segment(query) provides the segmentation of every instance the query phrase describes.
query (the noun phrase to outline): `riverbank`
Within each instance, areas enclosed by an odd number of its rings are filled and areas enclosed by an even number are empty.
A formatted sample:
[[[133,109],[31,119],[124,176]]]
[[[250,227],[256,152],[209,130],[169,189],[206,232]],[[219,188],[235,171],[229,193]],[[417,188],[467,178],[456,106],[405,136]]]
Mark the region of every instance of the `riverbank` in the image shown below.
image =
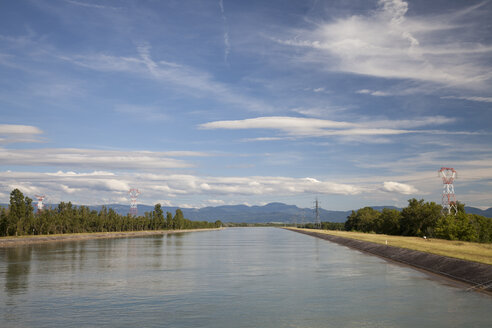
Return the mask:
[[[383,258],[398,262],[454,280],[459,281],[468,285],[473,289],[481,290],[492,293],[492,265],[455,258],[412,249],[399,247],[351,238],[333,234],[332,232],[308,229],[286,228],[292,231],[301,233],[324,239],[330,241],[361,251],[382,257]]]
[[[55,242],[74,241],[95,239],[120,238],[147,236],[156,235],[173,234],[189,232],[209,231],[214,230],[220,230],[224,228],[209,228],[207,229],[167,230],[143,231],[110,232],[81,233],[69,234],[45,235],[10,237],[0,237],[0,248],[9,247],[13,247],[21,245],[25,245],[34,244]]]
[[[354,239],[392,246],[404,248],[445,256],[492,265],[492,244],[457,241],[416,237],[388,235],[347,231],[325,230],[319,230],[305,229],[303,230],[323,233],[341,237]]]

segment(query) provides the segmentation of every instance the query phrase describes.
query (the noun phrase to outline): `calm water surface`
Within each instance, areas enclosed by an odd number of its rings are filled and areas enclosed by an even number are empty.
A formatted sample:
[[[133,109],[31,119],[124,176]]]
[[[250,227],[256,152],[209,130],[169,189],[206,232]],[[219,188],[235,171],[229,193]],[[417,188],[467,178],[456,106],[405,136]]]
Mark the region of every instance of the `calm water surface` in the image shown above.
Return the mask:
[[[0,327],[7,327],[246,327],[492,327],[492,297],[450,286],[432,279],[426,274],[322,240],[309,236],[274,228],[239,228],[223,230],[160,236],[68,242],[0,249]]]

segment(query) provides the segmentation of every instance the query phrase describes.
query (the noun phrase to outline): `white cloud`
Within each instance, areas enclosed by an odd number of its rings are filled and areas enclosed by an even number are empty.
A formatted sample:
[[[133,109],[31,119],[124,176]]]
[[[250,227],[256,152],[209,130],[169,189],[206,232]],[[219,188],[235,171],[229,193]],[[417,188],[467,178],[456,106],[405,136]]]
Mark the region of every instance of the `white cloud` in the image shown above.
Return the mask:
[[[31,195],[39,194],[41,190],[37,187],[28,182],[18,182],[16,181],[8,185],[7,188],[3,188],[5,192],[9,192],[15,189],[18,189],[22,191]]]
[[[48,175],[62,177],[78,177],[97,176],[114,176],[115,174],[111,172],[100,171],[96,171],[89,173],[77,173],[72,171],[62,172],[64,171],[59,171],[55,173],[45,173]]]
[[[139,179],[154,181],[157,189],[162,190],[164,185],[168,191],[173,193],[198,194],[206,194],[227,195],[231,194],[242,195],[257,195],[311,193],[334,194],[342,194],[344,195],[357,194],[362,191],[360,187],[328,181],[319,181],[314,179],[306,178],[274,177],[255,176],[251,177],[202,177],[190,175],[165,175],[146,174],[142,175],[138,175]]]
[[[418,192],[418,191],[415,187],[408,184],[406,184],[390,181],[388,181],[383,183],[383,189],[386,191],[390,192],[394,192],[406,195],[414,194]]]
[[[61,184],[60,186],[61,188],[65,193],[72,194],[79,192],[83,192],[83,189],[79,188],[74,188]]]
[[[260,137],[256,138],[247,138],[241,139],[241,141],[246,142],[265,141],[279,141],[294,140],[294,138],[290,137]]]
[[[42,130],[34,126],[25,125],[5,124],[0,124],[0,143],[18,143],[22,142],[25,143],[35,143],[43,141],[39,137],[40,134],[44,134]]]
[[[416,128],[435,125],[441,125],[450,124],[456,122],[456,118],[452,117],[438,116],[431,116],[427,117],[417,117],[410,119],[388,120],[375,120],[373,119],[365,124],[382,128]]]
[[[59,148],[23,149],[12,149],[0,148],[0,158],[3,165],[44,166],[98,169],[155,169],[186,168],[194,166],[185,161],[169,157],[170,156],[203,156],[205,153],[183,152],[170,152],[132,151],[98,150],[91,149]]]
[[[30,135],[35,134],[41,134],[44,132],[38,128],[33,126],[23,125],[4,124],[0,124],[0,134],[26,134]]]
[[[308,117],[314,117],[323,118],[332,116],[336,113],[343,112],[350,108],[350,106],[346,106],[344,107],[340,106],[324,105],[323,107],[319,107],[303,108],[304,107],[290,109],[293,112],[298,113]]]
[[[488,97],[470,96],[445,96],[440,98],[445,99],[456,99],[473,101],[478,102],[485,102],[492,103],[492,97]]]
[[[200,127],[206,129],[277,129],[289,134],[298,135],[307,135],[323,134],[324,128],[345,128],[354,127],[356,124],[311,118],[287,117],[259,117],[250,119],[225,121],[218,121],[201,124]]]
[[[200,176],[188,174],[177,174],[94,172],[16,172],[8,171],[0,172],[0,196],[3,195],[2,202],[8,202],[8,195],[14,188],[18,188],[31,198],[36,194],[46,195],[51,203],[62,201],[71,201],[77,204],[129,203],[127,191],[132,187],[140,189],[139,203],[148,204],[175,204],[192,203],[193,207],[209,205],[218,205],[232,202],[237,203],[237,199],[257,203],[263,199],[299,197],[317,195],[355,196],[361,199],[376,201],[381,204],[387,204],[388,194],[403,205],[408,194],[414,197],[425,197],[429,200],[439,201],[442,183],[437,174],[437,170],[415,170],[390,171],[386,176],[378,174],[338,177],[334,179],[323,179],[310,177],[296,178],[281,176],[240,176],[225,177]],[[464,193],[463,190],[468,189],[479,181],[489,181],[492,177],[492,167],[484,161],[481,167],[469,167],[455,166],[460,174],[456,182],[457,199],[466,199],[470,205],[488,206],[490,202],[481,192]],[[388,163],[396,168],[399,163]]]
[[[400,0],[380,0],[377,9],[364,15],[355,15],[317,24],[310,30],[293,30],[296,37],[289,40],[276,40],[280,43],[291,46],[301,47],[307,50],[303,58],[305,62],[320,64],[327,69],[385,78],[407,79],[434,83],[450,87],[485,90],[490,89],[492,74],[486,60],[492,52],[492,45],[473,40],[475,28],[479,28],[475,22],[469,20],[465,25],[460,21],[466,18],[474,9],[446,15],[407,16],[408,3]]]
[[[79,203],[96,204],[102,199],[117,200],[125,196],[130,187],[137,187],[142,193],[139,198],[144,197],[150,203],[167,198],[183,197],[203,195],[208,196],[214,195],[219,197],[208,198],[210,204],[220,204],[224,201],[221,197],[238,196],[264,196],[310,194],[341,195],[356,195],[362,193],[365,189],[357,185],[318,180],[313,178],[301,178],[260,176],[238,177],[216,177],[174,174],[128,173],[94,172],[90,173],[62,172],[45,173],[33,172],[0,172],[0,179],[5,182],[0,188],[0,193],[9,194],[13,188],[17,188],[31,196],[35,193],[44,193],[54,200],[71,200]]]
[[[452,123],[456,119],[439,116],[417,118],[410,120],[385,120],[362,122],[357,123],[313,118],[291,117],[262,117],[240,120],[218,121],[201,124],[199,127],[205,129],[268,129],[280,131],[288,136],[306,137],[347,136],[370,136],[393,135],[413,133],[457,133],[457,132],[414,130],[407,130],[407,128],[414,128],[432,125],[438,125]],[[275,140],[275,138],[269,137],[251,139],[254,140]]]
[[[368,94],[374,96],[387,96],[391,94],[381,91],[377,91],[366,89],[360,89],[362,90],[358,90],[357,93],[362,94]]]
[[[219,205],[223,205],[226,203],[222,200],[218,199],[208,199],[207,202],[212,205],[215,206]]]

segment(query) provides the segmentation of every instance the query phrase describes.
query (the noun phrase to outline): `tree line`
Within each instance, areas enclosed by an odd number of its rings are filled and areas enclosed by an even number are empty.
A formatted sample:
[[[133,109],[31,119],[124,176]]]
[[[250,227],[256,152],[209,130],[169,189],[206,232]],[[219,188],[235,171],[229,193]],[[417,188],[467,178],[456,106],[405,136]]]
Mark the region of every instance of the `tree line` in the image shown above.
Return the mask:
[[[160,204],[156,204],[153,211],[147,212],[142,216],[120,215],[110,208],[103,207],[100,211],[92,210],[85,206],[75,206],[70,202],[61,202],[56,208],[46,208],[35,214],[31,197],[24,196],[20,190],[15,189],[11,192],[9,207],[0,209],[0,236],[42,235],[53,234],[103,232],[135,231],[152,230],[177,230],[186,229],[217,228],[222,226],[222,222],[218,220],[214,222],[200,221],[194,221],[184,218],[182,211],[178,208],[173,216],[171,212],[164,213]]]
[[[407,206],[401,210],[385,208],[381,211],[376,210],[371,207],[365,207],[351,213],[345,222],[322,222],[317,225],[314,222],[296,226],[311,229],[340,230],[393,235],[412,236],[435,238],[476,242],[485,243],[492,243],[492,219],[478,215],[465,213],[465,205],[458,202],[457,207],[458,210],[456,215],[442,215],[442,206],[432,202],[424,202],[424,200],[410,199]]]
[[[314,223],[305,223],[307,224],[297,225],[298,226],[303,228],[312,229],[316,229],[318,228],[324,230],[345,230],[345,223],[341,222],[333,222],[323,221],[318,224],[318,225]]]
[[[464,204],[458,203],[457,205],[458,211],[456,215],[442,215],[442,206],[432,202],[424,202],[424,200],[410,199],[407,206],[400,211],[395,209],[385,209],[378,211],[370,207],[365,207],[351,213],[348,217],[344,225],[345,230],[350,231],[372,232],[381,234],[426,237],[486,243],[492,242],[492,219],[478,215],[465,213]]]

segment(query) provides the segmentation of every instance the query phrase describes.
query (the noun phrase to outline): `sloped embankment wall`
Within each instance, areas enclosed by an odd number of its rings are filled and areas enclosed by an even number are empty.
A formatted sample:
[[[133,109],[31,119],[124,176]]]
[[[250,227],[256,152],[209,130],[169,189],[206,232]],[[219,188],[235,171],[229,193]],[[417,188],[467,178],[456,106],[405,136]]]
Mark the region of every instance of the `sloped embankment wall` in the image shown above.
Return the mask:
[[[492,292],[492,265],[479,263],[413,250],[352,239],[309,231],[291,230],[324,239],[330,241],[355,249],[382,257],[388,259],[399,262],[456,280],[466,283],[476,288]]]

